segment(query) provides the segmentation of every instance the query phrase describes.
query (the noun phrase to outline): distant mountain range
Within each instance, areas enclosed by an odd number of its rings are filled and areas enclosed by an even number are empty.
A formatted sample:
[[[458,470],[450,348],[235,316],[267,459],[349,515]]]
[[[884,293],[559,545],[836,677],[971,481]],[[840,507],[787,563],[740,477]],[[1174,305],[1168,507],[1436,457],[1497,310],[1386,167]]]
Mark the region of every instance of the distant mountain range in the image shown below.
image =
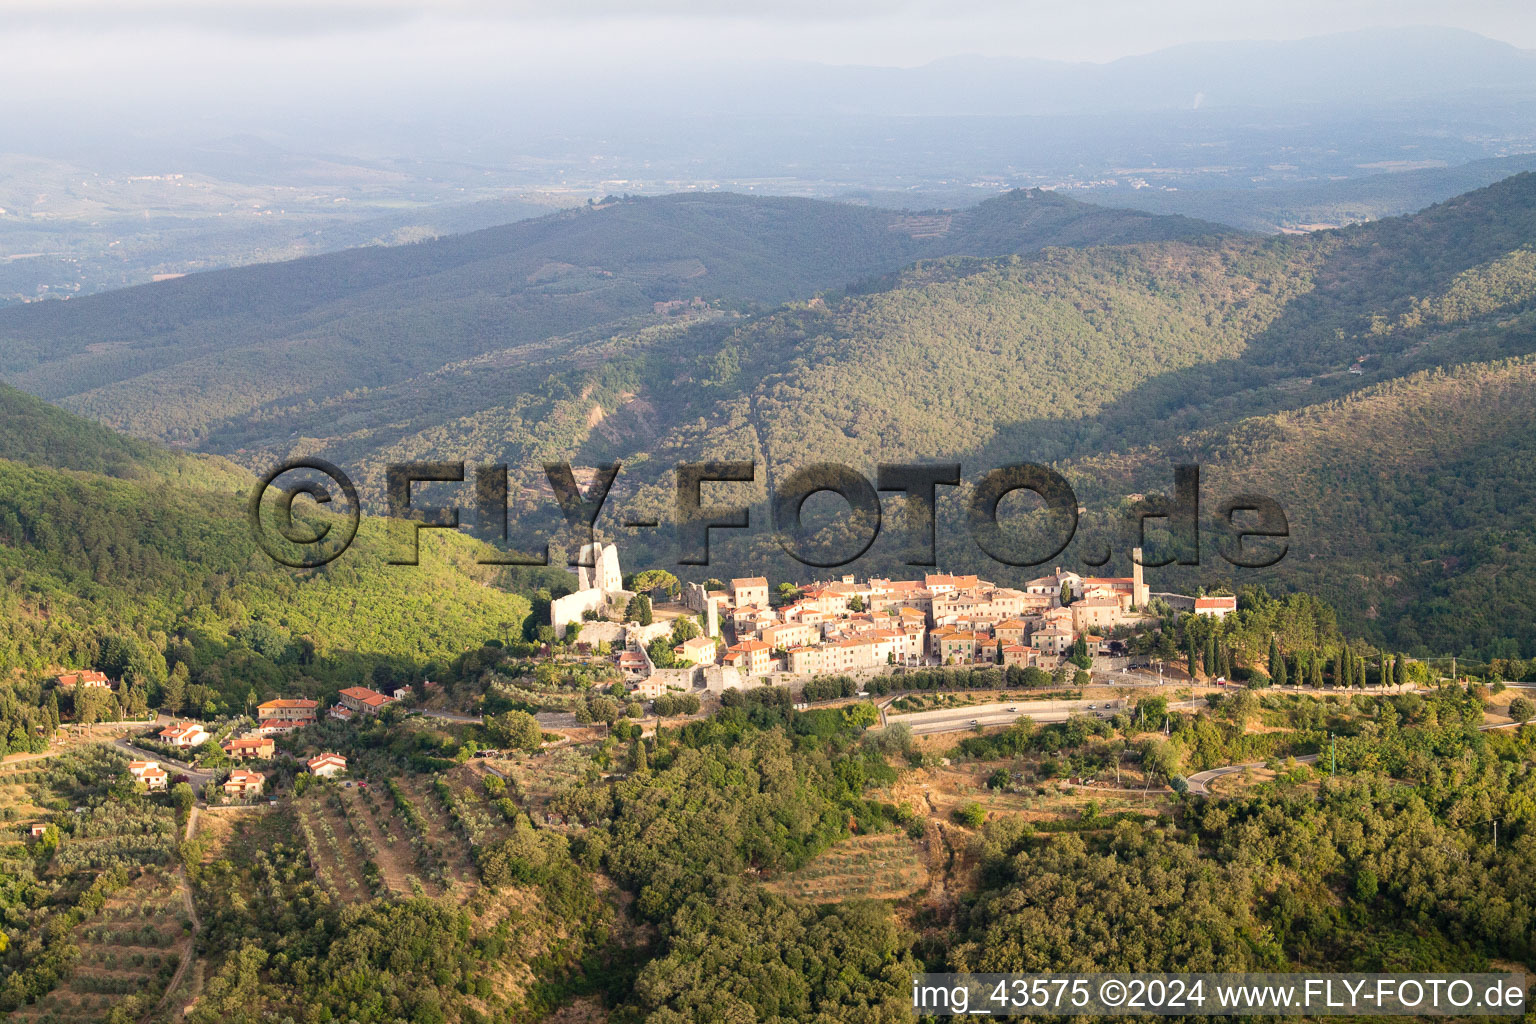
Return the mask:
[[[1274,493],[1292,517],[1291,554],[1275,570],[1235,572],[1210,558],[1198,569],[1156,570],[1165,586],[1261,581],[1314,590],[1336,602],[1350,629],[1400,647],[1487,653],[1536,645],[1536,546],[1530,532],[1528,466],[1536,412],[1529,374],[1536,347],[1536,174],[1522,174],[1410,216],[1299,236],[1252,236],[1192,220],[1094,208],[1049,193],[1021,192],[960,212],[915,214],[818,202],[715,195],[621,200],[472,235],[197,276],[82,300],[0,310],[0,353],[6,378],[65,406],[141,436],[225,454],[255,469],[292,454],[320,454],[350,469],[376,503],[387,461],[445,459],[510,463],[520,524],[551,512],[538,467],[546,459],[626,463],[602,524],[634,565],[674,559],[668,534],[626,532],[621,521],[671,514],[671,464],[684,459],[752,458],[765,473],[736,493],[757,503],[751,536],[722,536],[714,574],[806,575],[769,537],[765,487],[793,467],[830,458],[872,475],[876,461],[959,460],[968,477],[1021,458],[1051,462],[1070,477],[1086,507],[1081,542],[1061,557],[1081,560],[1114,531],[1128,495],[1169,490],[1175,461],[1207,465],[1207,508],[1238,487]],[[941,564],[1010,580],[1016,574],[978,555],[948,502],[941,509]],[[850,571],[903,572],[895,530]]]
[[[1536,54],[1469,31],[1426,27],[1370,29],[1285,41],[1230,41],[1191,43],[1102,63],[966,55],[950,57],[912,68],[786,64],[714,70],[709,89],[700,89],[697,76],[657,72],[612,95],[617,106],[705,113],[732,111],[759,117],[817,108],[839,116],[925,117],[963,115],[1097,116],[1116,112],[1317,105],[1334,109],[1491,93],[1536,97]]]

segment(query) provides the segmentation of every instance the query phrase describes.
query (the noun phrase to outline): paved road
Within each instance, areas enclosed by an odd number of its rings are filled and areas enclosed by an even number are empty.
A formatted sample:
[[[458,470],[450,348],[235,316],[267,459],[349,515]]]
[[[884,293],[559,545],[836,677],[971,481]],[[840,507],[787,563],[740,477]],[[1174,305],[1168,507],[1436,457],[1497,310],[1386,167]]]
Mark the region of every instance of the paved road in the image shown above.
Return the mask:
[[[1260,761],[1219,767],[1200,772],[1187,777],[1190,795],[1210,796],[1209,783],[1224,776],[1240,773],[1250,768],[1264,767],[1265,762]],[[1297,763],[1314,764],[1321,755],[1314,754],[1294,758]]]
[[[157,761],[169,771],[186,775],[194,790],[198,790],[204,785],[216,777],[216,772],[199,770],[188,764],[136,747],[124,739],[119,738],[113,741],[113,746],[126,753],[136,760]]]

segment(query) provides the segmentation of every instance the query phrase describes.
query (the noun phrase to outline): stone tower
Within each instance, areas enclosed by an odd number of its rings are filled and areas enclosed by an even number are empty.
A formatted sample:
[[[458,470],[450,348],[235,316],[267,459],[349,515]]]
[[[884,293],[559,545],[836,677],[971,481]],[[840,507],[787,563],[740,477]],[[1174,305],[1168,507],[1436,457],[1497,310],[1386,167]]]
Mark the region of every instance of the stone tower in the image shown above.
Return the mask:
[[[1139,546],[1132,551],[1132,605],[1138,609],[1145,610],[1150,602],[1149,589],[1144,580],[1144,571],[1142,563],[1142,550]]]

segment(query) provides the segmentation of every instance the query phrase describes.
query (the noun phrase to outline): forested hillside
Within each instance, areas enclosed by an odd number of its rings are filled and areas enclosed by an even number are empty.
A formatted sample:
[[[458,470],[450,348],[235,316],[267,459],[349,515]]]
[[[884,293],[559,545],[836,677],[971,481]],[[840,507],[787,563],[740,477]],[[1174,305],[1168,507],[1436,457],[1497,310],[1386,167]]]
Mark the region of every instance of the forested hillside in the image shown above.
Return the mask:
[[[1281,497],[1291,514],[1292,556],[1263,580],[1325,593],[1371,641],[1426,652],[1532,655],[1516,583],[1477,603],[1489,575],[1528,544],[1514,496],[1530,389],[1508,386],[1500,405],[1469,401],[1434,427],[1433,456],[1415,457],[1418,426],[1361,410],[1440,408],[1447,380],[1506,379],[1536,347],[1536,175],[1522,174],[1407,217],[1301,236],[1261,237],[1206,231],[1194,222],[1095,209],[1042,193],[1017,193],[962,213],[898,214],[836,205],[704,195],[627,201],[406,250],[338,256],[137,290],[0,318],[0,339],[14,380],[132,432],[188,437],[255,468],[295,453],[321,453],[352,471],[373,503],[382,498],[384,464],[414,458],[509,463],[521,546],[558,518],[539,468],[548,459],[626,463],[601,525],[622,544],[628,566],[676,561],[668,531],[626,532],[627,518],[670,518],[677,460],[752,458],[765,470],[731,496],[757,503],[750,535],[722,535],[711,574],[807,575],[770,537],[767,489],[788,470],[814,461],[841,460],[871,476],[878,461],[959,460],[968,479],[1021,458],[1055,463],[1070,473],[1088,509],[1082,538],[1061,560],[1102,556],[1102,537],[1129,494],[1168,490],[1174,461],[1192,457],[1217,463],[1204,498],[1211,511],[1230,480]],[[941,508],[940,563],[1007,581],[1025,578],[980,555],[960,522],[964,488]],[[852,572],[906,572],[903,538],[891,529]],[[1208,550],[1202,573],[1168,571],[1163,584],[1246,583]],[[1346,457],[1329,445],[1344,422],[1357,445]],[[293,284],[295,295],[253,287],[265,275]],[[651,303],[696,295],[711,301],[652,308]],[[240,288],[274,303],[258,313]],[[61,331],[57,346],[42,345],[43,329]],[[1279,423],[1285,443],[1262,444]],[[1129,543],[1113,551],[1122,571]]]
[[[246,500],[255,480],[219,458],[170,453],[118,435],[7,388],[0,391],[0,415],[9,425],[0,446],[0,674],[34,682],[63,668],[100,667],[142,695],[178,674],[190,707],[242,707],[249,692],[268,697],[300,677],[300,690],[370,681],[376,668],[408,676],[444,664],[486,641],[523,635],[538,587],[569,588],[567,574],[559,570],[516,575],[476,564],[486,549],[465,536],[426,540],[429,557],[419,566],[389,565],[409,549],[377,519],[366,517],[349,557],[319,570],[280,567],[258,549],[246,517]]]
[[[317,409],[332,400],[394,385],[459,361],[597,328],[607,332],[664,322],[697,298],[728,309],[768,305],[890,271],[927,254],[1024,252],[1046,245],[1184,237],[1219,229],[1196,221],[1097,208],[1039,192],[1014,194],[961,214],[912,215],[827,202],[712,194],[617,200],[489,230],[398,247],[357,249],[303,260],[203,274],[65,303],[39,303],[0,311],[0,374],[18,386],[140,437],[197,442],[217,430],[227,451],[295,433],[270,421],[273,409]]]

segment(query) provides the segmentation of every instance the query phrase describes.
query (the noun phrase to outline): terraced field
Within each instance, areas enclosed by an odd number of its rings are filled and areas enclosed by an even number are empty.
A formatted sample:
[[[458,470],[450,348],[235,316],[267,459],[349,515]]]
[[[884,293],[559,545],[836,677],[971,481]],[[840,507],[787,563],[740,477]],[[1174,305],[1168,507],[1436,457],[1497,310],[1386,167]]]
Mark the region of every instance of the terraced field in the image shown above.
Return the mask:
[[[128,997],[137,997],[145,1008],[152,1007],[164,992],[191,940],[191,922],[184,905],[177,876],[169,870],[150,869],[108,899],[97,914],[75,927],[69,938],[81,952],[66,981],[49,991],[40,1001],[15,1011],[9,1019],[19,1021],[99,1021]]]
[[[0,772],[0,795],[8,808],[31,807],[53,827],[48,840],[34,840],[23,832],[19,815],[0,849],[0,869],[10,884],[0,889],[0,916],[11,949],[0,984],[0,1011],[9,1011],[8,1019],[26,1021],[98,1021],[115,1012],[138,1018],[158,1003],[191,941],[191,924],[176,868],[177,816],[164,797],[153,799],[120,791],[128,760],[105,746],[93,744],[40,760],[12,764]]]
[[[834,903],[853,898],[900,899],[924,887],[929,879],[919,844],[903,834],[882,833],[854,837],[835,845],[801,868],[770,883],[770,888],[794,898],[816,903]]]

